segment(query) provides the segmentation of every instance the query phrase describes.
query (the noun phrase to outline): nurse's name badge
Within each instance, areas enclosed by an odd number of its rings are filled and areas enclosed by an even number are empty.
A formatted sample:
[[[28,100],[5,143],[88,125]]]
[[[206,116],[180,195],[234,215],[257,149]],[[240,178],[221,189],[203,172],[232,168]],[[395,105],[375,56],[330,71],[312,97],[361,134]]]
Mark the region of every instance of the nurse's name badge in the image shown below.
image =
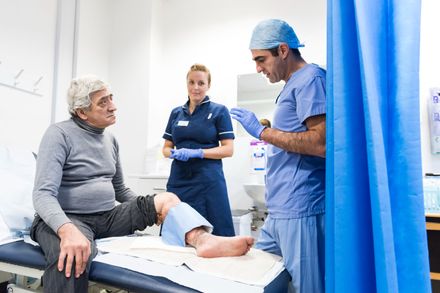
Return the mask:
[[[185,121],[179,120],[181,121],[178,121],[177,125],[180,126],[188,126],[189,122],[190,121]]]

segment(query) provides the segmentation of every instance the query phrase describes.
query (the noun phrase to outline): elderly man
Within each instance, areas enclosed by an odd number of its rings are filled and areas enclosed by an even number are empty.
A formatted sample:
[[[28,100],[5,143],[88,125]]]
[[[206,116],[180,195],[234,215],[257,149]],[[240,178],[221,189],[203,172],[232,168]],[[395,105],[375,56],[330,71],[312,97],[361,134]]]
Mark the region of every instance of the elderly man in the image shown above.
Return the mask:
[[[212,226],[192,208],[181,202],[176,195],[169,193],[145,196],[138,196],[124,185],[119,155],[119,147],[115,137],[104,129],[116,122],[116,106],[109,88],[104,82],[94,76],[86,76],[73,80],[68,91],[68,101],[69,111],[72,117],[68,120],[50,126],[44,135],[39,148],[33,199],[34,206],[37,213],[31,229],[31,237],[40,244],[45,256],[47,264],[43,277],[44,292],[87,292],[89,267],[92,260],[97,253],[95,239],[106,237],[127,235],[155,224],[163,224],[162,236],[167,243],[177,245],[188,244],[196,248],[197,255],[203,257],[236,256],[245,254],[253,244],[252,237],[221,237],[210,234]],[[115,206],[115,200],[121,203]]]
[[[268,152],[266,184],[266,204],[269,214],[262,228],[256,247],[282,256],[286,267],[292,277],[292,282],[295,292],[324,292],[324,234],[325,190],[325,109],[325,86],[326,82],[325,71],[314,64],[309,64],[302,58],[298,48],[302,47],[293,29],[283,20],[271,19],[260,22],[254,29],[250,44],[251,53],[256,65],[257,72],[263,72],[272,83],[284,80],[286,84],[277,99],[272,128],[262,126],[253,113],[241,108],[231,109],[232,118],[237,119],[251,135],[269,143]]]

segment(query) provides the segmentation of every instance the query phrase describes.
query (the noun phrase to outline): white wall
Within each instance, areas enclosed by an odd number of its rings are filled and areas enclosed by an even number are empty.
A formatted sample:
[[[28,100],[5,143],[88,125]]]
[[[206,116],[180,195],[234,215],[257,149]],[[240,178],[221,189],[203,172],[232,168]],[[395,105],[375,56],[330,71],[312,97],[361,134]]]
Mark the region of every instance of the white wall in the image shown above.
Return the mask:
[[[438,36],[439,25],[438,18],[438,13],[440,10],[440,2],[436,0],[424,0],[422,3],[421,40],[420,63],[420,96],[421,130],[421,141],[423,168],[423,173],[431,172],[432,173],[440,173],[440,154],[432,154],[431,151],[427,104],[427,100],[430,95],[429,89],[433,87],[440,87],[440,39]]]
[[[111,44],[112,30],[114,21],[110,4],[115,1],[97,0],[89,1],[85,0],[79,1],[78,20],[77,53],[76,75],[79,76],[86,74],[94,74],[109,82],[109,69],[111,66],[110,53],[112,49]]]
[[[77,7],[79,4],[79,0],[68,1],[58,0],[57,3],[57,13],[56,36],[54,54],[54,66],[53,89],[53,94],[51,114],[51,123],[61,121],[70,117],[67,110],[66,93],[71,80],[76,74],[76,70],[77,66],[76,62],[77,50],[77,23],[80,21],[77,18]]]
[[[53,77],[56,18],[56,0],[46,0],[34,1],[18,0],[14,1],[0,0],[0,84],[0,140],[0,144],[17,145],[37,151],[41,137],[50,122],[51,112]],[[41,81],[36,85],[38,95],[32,95],[34,84],[41,77]],[[7,87],[15,84],[13,79],[23,69],[23,73],[16,79],[16,87]],[[24,89],[31,92],[20,91]]]
[[[147,134],[149,130],[147,126],[148,108],[148,94],[150,82],[149,74],[150,60],[150,41],[151,1],[137,0],[85,0],[80,2],[79,18],[77,75],[92,74],[100,76],[110,84],[114,94],[114,98],[117,108],[117,123],[108,129],[117,136],[120,143],[121,157],[124,168],[125,174],[142,171],[147,141]]]

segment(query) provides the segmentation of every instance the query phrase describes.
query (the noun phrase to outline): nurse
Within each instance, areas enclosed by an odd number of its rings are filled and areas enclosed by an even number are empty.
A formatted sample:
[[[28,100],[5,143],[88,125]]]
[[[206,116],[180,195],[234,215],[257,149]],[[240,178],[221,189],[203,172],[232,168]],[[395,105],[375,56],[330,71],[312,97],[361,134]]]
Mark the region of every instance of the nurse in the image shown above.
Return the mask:
[[[187,80],[188,100],[184,105],[174,108],[171,113],[163,136],[165,140],[163,150],[164,156],[173,159],[170,176],[167,185],[167,191],[175,193],[182,201],[187,203],[195,209],[214,226],[212,234],[222,236],[231,236],[235,235],[221,159],[233,156],[233,142],[234,136],[229,110],[223,105],[212,102],[206,94],[211,84],[211,74],[207,67],[201,64],[193,64],[187,74]]]

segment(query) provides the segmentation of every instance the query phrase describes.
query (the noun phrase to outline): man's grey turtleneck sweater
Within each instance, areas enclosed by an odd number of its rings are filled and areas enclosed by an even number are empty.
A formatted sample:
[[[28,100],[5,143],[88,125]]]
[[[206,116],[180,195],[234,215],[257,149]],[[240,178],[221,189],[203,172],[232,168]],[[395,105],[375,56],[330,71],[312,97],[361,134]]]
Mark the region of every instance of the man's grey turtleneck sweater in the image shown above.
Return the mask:
[[[40,216],[56,233],[60,226],[70,221],[65,213],[87,214],[111,210],[115,205],[115,200],[122,202],[135,198],[136,194],[124,185],[119,156],[118,144],[114,136],[102,129],[90,126],[79,118],[75,117],[68,120],[51,125],[44,135],[39,148],[33,197],[34,208]]]

